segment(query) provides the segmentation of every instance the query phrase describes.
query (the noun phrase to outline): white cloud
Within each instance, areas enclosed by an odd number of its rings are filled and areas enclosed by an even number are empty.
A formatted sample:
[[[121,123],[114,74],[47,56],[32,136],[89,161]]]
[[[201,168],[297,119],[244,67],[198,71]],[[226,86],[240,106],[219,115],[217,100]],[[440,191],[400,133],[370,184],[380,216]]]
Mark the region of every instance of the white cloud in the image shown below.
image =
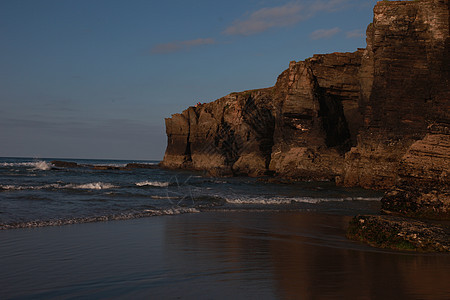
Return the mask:
[[[247,36],[260,33],[276,27],[286,27],[294,25],[299,22],[312,17],[316,14],[322,12],[330,12],[345,8],[348,3],[352,2],[352,0],[327,0],[325,1],[319,0],[307,3],[298,1],[291,2],[281,6],[273,7],[266,7],[255,11],[240,19],[234,21],[231,26],[227,27],[223,32],[224,34],[231,35],[238,35]]]
[[[346,32],[346,37],[350,39],[351,38],[361,38],[365,37],[365,35],[362,30],[358,29],[357,29],[355,30],[354,30]]]
[[[247,36],[263,32],[274,27],[285,27],[293,25],[300,21],[305,17],[302,13],[302,5],[295,3],[289,3],[282,6],[267,8],[262,8],[250,14],[249,18],[234,21],[232,25],[225,29],[224,33],[230,35],[242,35]]]
[[[311,4],[309,8],[311,12],[319,12],[323,11],[330,12],[342,9],[346,4],[350,2],[350,0],[329,0],[327,1],[316,1],[312,4]]]
[[[320,29],[315,31],[310,34],[310,38],[314,40],[329,38],[335,35],[341,31],[341,29],[337,27],[330,29]]]
[[[198,39],[182,41],[178,41],[167,43],[155,45],[151,50],[152,55],[153,54],[166,54],[176,52],[184,51],[189,49],[193,47],[204,45],[215,44],[215,40],[211,38],[198,38]]]

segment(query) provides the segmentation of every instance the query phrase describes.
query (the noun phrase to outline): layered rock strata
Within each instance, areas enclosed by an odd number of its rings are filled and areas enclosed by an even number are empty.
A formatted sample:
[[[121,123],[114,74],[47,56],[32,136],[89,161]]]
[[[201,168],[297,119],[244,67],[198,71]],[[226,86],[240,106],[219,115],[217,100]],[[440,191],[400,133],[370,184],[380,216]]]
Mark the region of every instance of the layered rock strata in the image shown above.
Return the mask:
[[[425,136],[429,125],[439,122],[446,124],[450,124],[449,111],[449,1],[429,0],[427,1],[381,1],[374,7],[374,22],[367,28],[367,47],[364,51],[360,76],[361,84],[360,106],[364,115],[364,126],[359,134],[357,146],[346,154],[346,162],[341,182],[347,186],[359,185],[366,187],[388,187],[396,182],[400,161],[411,145]]]
[[[269,174],[297,180],[302,179],[336,180],[340,185],[392,189],[383,199],[383,210],[410,215],[448,218],[450,209],[449,189],[450,73],[449,0],[423,0],[418,1],[379,1],[375,7],[373,23],[367,27],[367,47],[352,53],[337,53],[318,55],[301,62],[291,62],[288,69],[279,76],[274,87],[231,94],[213,102],[190,108],[165,120],[168,144],[162,167],[207,170],[214,175],[243,175],[258,176]]]
[[[413,143],[401,160],[398,175],[399,179],[397,185],[392,189],[386,193],[382,200],[382,209],[388,213],[396,213],[412,217],[442,219],[450,219],[450,129],[448,124],[431,124],[424,138]]]

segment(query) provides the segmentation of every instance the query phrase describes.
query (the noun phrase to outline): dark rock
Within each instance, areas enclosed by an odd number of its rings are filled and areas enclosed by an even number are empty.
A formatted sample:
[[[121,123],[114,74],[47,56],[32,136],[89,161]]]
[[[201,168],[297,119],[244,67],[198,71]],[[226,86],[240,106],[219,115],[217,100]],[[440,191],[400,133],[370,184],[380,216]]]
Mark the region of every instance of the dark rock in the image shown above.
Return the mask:
[[[125,169],[154,169],[158,168],[158,165],[153,164],[139,163],[128,163],[125,167]]]
[[[102,165],[94,165],[89,167],[94,170],[120,170],[124,168],[116,166]]]
[[[364,242],[372,246],[382,248],[389,248],[397,250],[401,250],[425,252],[450,252],[450,243],[449,226],[432,224],[410,219],[392,216],[361,215],[353,218],[347,231],[347,235],[350,239]]]
[[[450,128],[449,124],[436,124],[429,126],[427,133],[424,138],[413,143],[400,161],[398,171],[398,181],[397,185],[386,193],[382,200],[382,209],[388,213],[399,213],[407,216],[414,217],[432,219],[445,219],[450,220]]]
[[[62,161],[54,160],[56,161],[51,161],[50,163],[54,166],[58,168],[76,168],[81,166],[74,162]]]

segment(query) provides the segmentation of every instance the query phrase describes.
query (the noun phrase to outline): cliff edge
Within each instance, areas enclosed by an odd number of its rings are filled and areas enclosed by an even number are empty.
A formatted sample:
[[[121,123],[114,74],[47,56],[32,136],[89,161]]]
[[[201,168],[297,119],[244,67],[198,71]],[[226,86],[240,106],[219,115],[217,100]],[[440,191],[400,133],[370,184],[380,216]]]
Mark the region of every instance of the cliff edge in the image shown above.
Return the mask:
[[[166,119],[167,149],[161,166],[168,168],[182,168],[208,171],[213,175],[245,175],[252,176],[273,175],[291,179],[336,180],[337,184],[370,188],[389,189],[382,201],[384,212],[413,216],[450,219],[450,211],[450,73],[449,0],[422,0],[418,1],[380,1],[375,5],[373,23],[367,27],[367,47],[352,53],[337,53],[316,55],[304,61],[292,61],[273,87],[230,94],[213,102],[191,107],[181,113]]]

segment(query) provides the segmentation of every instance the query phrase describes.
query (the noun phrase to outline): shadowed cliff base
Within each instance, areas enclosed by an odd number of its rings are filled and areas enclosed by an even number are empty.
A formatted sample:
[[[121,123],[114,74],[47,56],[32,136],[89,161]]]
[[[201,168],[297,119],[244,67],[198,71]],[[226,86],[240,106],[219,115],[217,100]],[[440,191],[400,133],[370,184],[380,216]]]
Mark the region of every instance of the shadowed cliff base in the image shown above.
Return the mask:
[[[340,185],[389,190],[382,201],[383,211],[411,217],[449,220],[450,216],[450,81],[449,0],[423,0],[419,1],[380,1],[374,8],[373,22],[367,27],[367,47],[352,53],[337,53],[316,55],[304,61],[291,61],[287,70],[280,74],[274,87],[231,94],[213,102],[190,108],[165,120],[168,146],[161,166],[169,168],[183,168],[208,171],[213,175],[241,175],[256,176],[269,175],[290,180],[333,180]]]

